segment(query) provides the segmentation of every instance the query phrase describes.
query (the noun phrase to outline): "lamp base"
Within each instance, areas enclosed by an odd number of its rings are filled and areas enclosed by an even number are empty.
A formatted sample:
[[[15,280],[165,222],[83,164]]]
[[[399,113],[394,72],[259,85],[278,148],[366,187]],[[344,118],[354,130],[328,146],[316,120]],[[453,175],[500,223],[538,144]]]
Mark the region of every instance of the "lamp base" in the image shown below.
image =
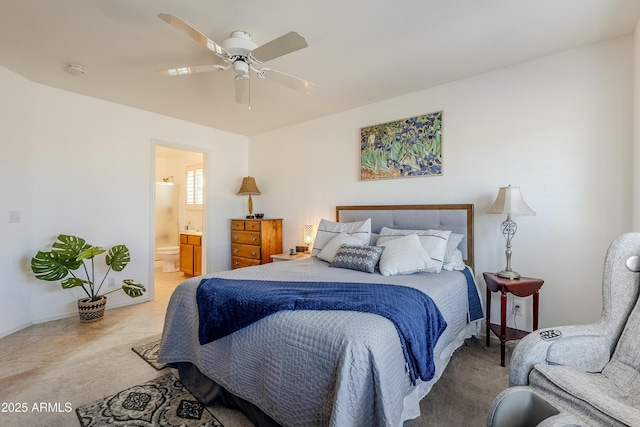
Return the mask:
[[[520,274],[514,271],[510,270],[503,270],[501,271],[496,273],[496,275],[500,277],[509,279],[510,280],[518,279],[522,276]]]

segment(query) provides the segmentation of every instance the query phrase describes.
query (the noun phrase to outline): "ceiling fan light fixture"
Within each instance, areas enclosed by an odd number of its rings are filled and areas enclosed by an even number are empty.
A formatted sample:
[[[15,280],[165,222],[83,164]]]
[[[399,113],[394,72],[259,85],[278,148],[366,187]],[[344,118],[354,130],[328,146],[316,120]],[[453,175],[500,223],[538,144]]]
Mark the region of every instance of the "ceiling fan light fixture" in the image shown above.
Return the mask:
[[[233,62],[233,68],[235,73],[239,76],[243,76],[248,75],[249,71],[249,65],[245,61],[241,59],[237,59],[237,60]]]
[[[239,104],[248,104],[250,110],[250,79],[248,75],[236,75],[235,78],[235,86],[236,102]]]

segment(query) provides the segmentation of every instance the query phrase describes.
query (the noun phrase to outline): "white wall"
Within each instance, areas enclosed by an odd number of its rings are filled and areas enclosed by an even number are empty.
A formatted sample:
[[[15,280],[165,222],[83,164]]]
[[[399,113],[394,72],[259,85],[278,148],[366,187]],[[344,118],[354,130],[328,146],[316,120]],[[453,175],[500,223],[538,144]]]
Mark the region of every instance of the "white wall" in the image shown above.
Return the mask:
[[[131,252],[132,261],[123,272],[112,275],[119,279],[131,277],[148,286],[152,283],[153,259],[153,210],[154,172],[152,142],[160,140],[202,150],[207,157],[207,195],[212,207],[206,211],[208,226],[205,238],[209,243],[206,262],[210,271],[226,269],[230,263],[228,245],[228,218],[243,214],[243,202],[235,194],[237,184],[247,172],[248,138],[29,82],[0,67],[0,87],[11,96],[0,98],[3,143],[0,164],[9,200],[2,199],[2,228],[4,237],[2,248],[2,282],[0,286],[0,337],[32,323],[76,314],[75,301],[83,296],[81,289],[62,290],[58,284],[36,280],[29,268],[29,260],[39,250],[47,249],[59,233],[80,235],[90,243],[103,246],[126,244]],[[120,292],[110,295],[108,308],[136,302]],[[22,210],[22,224],[7,224],[8,210]]]
[[[30,142],[32,125],[31,111],[32,87],[28,81],[0,67],[0,152],[0,180],[2,187],[0,201],[0,234],[2,243],[0,250],[0,337],[3,330],[10,329],[16,325],[27,325],[30,321],[29,299],[30,289],[29,279],[25,272],[28,267],[23,255],[29,250],[30,225],[33,221],[31,217],[31,197],[29,190],[33,179],[31,175],[32,149]],[[17,211],[21,214],[20,223],[9,223],[9,211]]]
[[[633,165],[640,165],[640,21],[638,21],[633,37],[634,41],[633,62],[633,92],[634,96],[633,117],[634,128],[633,129]],[[640,230],[640,167],[635,167],[633,170],[632,190],[633,208],[633,230]]]
[[[603,257],[611,239],[631,228],[632,128],[632,71],[633,39],[629,36],[582,48],[447,84],[420,92],[256,136],[250,138],[249,171],[257,180],[263,195],[254,197],[255,211],[284,219],[284,247],[301,243],[303,224],[317,224],[321,218],[335,219],[335,205],[365,204],[475,203],[476,275],[479,279],[482,271],[496,271],[505,267],[504,240],[499,229],[503,218],[483,213],[493,201],[500,186],[520,186],[526,201],[537,212],[537,216],[515,218],[519,228],[513,242],[512,268],[524,275],[543,278],[546,282],[541,292],[540,326],[595,321],[601,311],[601,280]],[[362,127],[443,109],[443,176],[359,182],[359,131]],[[530,304],[525,304],[526,326],[530,327]]]

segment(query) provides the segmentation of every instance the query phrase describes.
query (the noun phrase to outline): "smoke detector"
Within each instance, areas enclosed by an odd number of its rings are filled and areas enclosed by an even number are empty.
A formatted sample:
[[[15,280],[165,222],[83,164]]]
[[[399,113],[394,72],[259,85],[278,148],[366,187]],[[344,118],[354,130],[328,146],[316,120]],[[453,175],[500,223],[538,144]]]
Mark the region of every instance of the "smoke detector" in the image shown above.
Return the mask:
[[[67,71],[71,74],[81,76],[86,74],[87,73],[87,69],[83,66],[78,64],[71,64],[67,66]]]

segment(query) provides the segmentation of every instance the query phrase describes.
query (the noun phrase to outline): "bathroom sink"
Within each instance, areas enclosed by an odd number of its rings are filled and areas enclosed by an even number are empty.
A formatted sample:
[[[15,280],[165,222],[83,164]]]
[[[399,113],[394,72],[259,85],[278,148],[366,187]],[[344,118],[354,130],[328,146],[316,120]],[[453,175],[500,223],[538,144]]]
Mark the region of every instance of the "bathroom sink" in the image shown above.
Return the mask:
[[[189,229],[191,230],[183,230],[179,233],[184,234],[197,235],[202,236],[202,232],[197,230],[193,230]]]

